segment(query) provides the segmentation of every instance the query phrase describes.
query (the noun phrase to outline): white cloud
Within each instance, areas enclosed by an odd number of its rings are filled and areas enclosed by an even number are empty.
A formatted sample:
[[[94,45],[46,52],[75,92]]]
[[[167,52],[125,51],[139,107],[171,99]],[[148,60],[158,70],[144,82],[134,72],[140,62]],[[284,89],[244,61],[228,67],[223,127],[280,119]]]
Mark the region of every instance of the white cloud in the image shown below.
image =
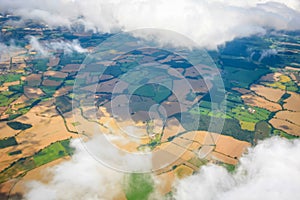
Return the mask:
[[[255,147],[249,150],[248,154],[243,156],[240,160],[240,164],[234,174],[228,173],[223,167],[214,165],[208,165],[203,167],[200,172],[177,182],[175,186],[176,190],[175,195],[176,199],[183,199],[187,200],[191,199],[206,200],[237,200],[241,199],[246,200],[262,200],[266,199],[279,200],[296,200],[300,199],[299,187],[300,185],[300,160],[298,159],[300,152],[300,140],[289,141],[276,137],[269,139],[262,142]]]
[[[74,52],[82,53],[86,53],[87,51],[86,49],[82,48],[78,40],[73,40],[72,42],[68,41],[61,41],[63,40],[55,41],[46,41],[40,42],[37,37],[31,36],[29,36],[30,40],[31,50],[35,50],[36,51],[42,56],[49,56],[49,54],[53,51],[61,50],[65,53],[63,54],[70,54]]]
[[[58,41],[47,43],[45,43],[45,46],[49,49],[56,51],[59,50],[63,50],[65,54],[70,54],[74,52],[82,53],[86,53],[87,51],[86,49],[82,48],[78,40],[72,40],[72,42]]]
[[[53,175],[53,178],[46,184],[36,181],[27,183],[28,191],[25,195],[25,199],[35,200],[45,199],[49,200],[60,199],[111,199],[120,194],[122,187],[123,174],[109,168],[105,167],[98,162],[85,150],[79,139],[73,140],[72,145],[77,149],[71,160],[62,163],[47,170]]]
[[[189,37],[205,47],[212,48],[238,37],[248,36],[252,34],[263,33],[269,28],[280,30],[291,30],[300,29],[300,2],[297,0],[204,0],[200,1],[190,0],[143,0],[139,1],[135,0],[129,0],[125,1],[117,0],[88,0],[84,1],[74,0],[47,0],[43,1],[35,0],[29,0],[25,2],[20,0],[13,1],[7,0],[2,0],[2,10],[10,10],[28,19],[36,19],[45,22],[51,26],[57,26],[62,25],[70,27],[73,22],[82,22],[89,29],[97,30],[103,32],[109,32],[119,30],[130,30],[142,28],[150,28],[167,29],[178,32]]]
[[[30,50],[33,50],[37,52],[42,56],[48,56],[49,54],[47,50],[42,46],[38,40],[39,39],[33,36],[28,37],[30,38],[30,42],[31,48]]]
[[[266,49],[268,50],[263,50],[261,53],[261,55],[259,59],[259,62],[261,62],[264,58],[276,55],[278,54],[278,51],[275,49]]]

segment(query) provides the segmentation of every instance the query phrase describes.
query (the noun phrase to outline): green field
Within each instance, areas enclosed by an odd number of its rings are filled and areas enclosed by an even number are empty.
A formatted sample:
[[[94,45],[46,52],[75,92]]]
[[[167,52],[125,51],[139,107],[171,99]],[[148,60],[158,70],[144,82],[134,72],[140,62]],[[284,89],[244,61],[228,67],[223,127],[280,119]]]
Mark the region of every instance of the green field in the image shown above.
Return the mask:
[[[50,59],[36,59],[31,62],[32,66],[32,69],[36,72],[42,71],[42,72],[46,71],[48,67],[47,64],[49,60]]]
[[[17,145],[18,144],[15,138],[16,137],[10,137],[0,140],[0,149],[3,148],[4,148]]]
[[[40,86],[40,89],[42,89],[44,93],[48,96],[52,96],[56,91],[57,90],[57,86],[42,86],[44,85]]]
[[[12,179],[10,178],[16,177],[16,174],[21,174],[18,176],[21,176],[28,171],[33,169],[36,167],[34,161],[30,158],[22,158],[16,161],[17,162],[12,163],[12,165],[1,172],[0,177],[0,183],[2,183],[6,181]]]
[[[228,172],[232,172],[231,173],[235,171],[236,167],[235,165],[223,163],[220,165],[226,168]]]
[[[20,98],[18,97],[22,94],[12,94],[3,92],[3,93],[0,94],[0,107],[3,106],[7,106],[18,98]]]
[[[258,140],[262,140],[270,136],[271,135],[272,127],[265,121],[261,121],[257,123],[255,127],[255,139]]]
[[[250,107],[255,110],[255,113],[251,113],[246,109],[250,108],[248,106],[236,105],[228,105],[229,109],[227,114],[233,118],[237,119],[240,121],[257,123],[259,121],[267,120],[269,117],[271,113],[271,112],[261,108],[255,107]]]
[[[300,137],[298,136],[294,136],[287,133],[281,130],[276,129],[274,130],[273,131],[274,136],[275,135],[289,139],[296,139]]]
[[[4,182],[14,177],[18,174],[20,174],[18,176],[25,174],[26,172],[31,170],[37,167],[55,160],[62,157],[73,154],[74,150],[70,145],[70,141],[69,139],[61,141],[57,142],[56,142],[48,146],[34,155],[34,156],[22,158],[12,163],[9,167],[4,170],[0,172],[0,183]],[[19,150],[11,152],[10,151],[9,155],[16,155],[21,153],[23,153]],[[13,143],[14,139],[15,138],[8,140],[10,141],[10,145],[16,143]],[[1,144],[2,140],[1,142],[0,140],[0,146]]]
[[[11,121],[13,122],[7,122],[7,125],[13,129],[16,130],[25,130],[31,128],[32,126],[31,124],[27,124],[16,121]]]
[[[19,80],[21,79],[19,78],[23,75],[22,74],[8,73],[10,74],[0,75],[0,85],[1,85],[6,82],[13,82]]]
[[[17,150],[15,151],[7,153],[11,156],[21,154],[23,152],[21,150]]]
[[[72,104],[71,99],[67,96],[60,96],[56,98],[55,99],[55,105],[59,108],[62,113],[64,113],[68,112],[72,110]]]
[[[136,95],[141,96],[148,97],[152,99],[157,103],[159,103],[166,99],[166,98],[172,94],[172,93],[169,89],[164,86],[160,85],[148,84],[146,84],[136,90],[135,90],[133,94]]]
[[[225,80],[224,83],[226,88],[238,87],[247,88],[254,82],[260,78],[263,75],[272,71],[268,70],[269,69],[262,69],[260,68],[251,70],[235,68],[233,67],[225,67],[224,69],[224,73],[223,80]]]
[[[188,131],[193,130],[202,130],[207,131],[211,122],[211,116],[205,115],[198,113],[194,113],[188,112],[190,113],[181,113],[182,117],[179,115],[175,115],[175,116],[180,122],[183,118],[185,123],[182,123],[183,127]],[[222,134],[225,135],[231,136],[239,140],[247,141],[248,142],[252,143],[254,138],[254,131],[242,130],[238,120],[233,118],[225,118],[224,125],[222,130]],[[170,141],[174,138],[170,138],[169,142]],[[212,129],[214,127],[212,123],[211,125],[213,126]],[[197,123],[197,119],[199,120]]]
[[[207,160],[202,160],[197,157],[194,157],[189,160],[187,161],[190,163],[195,166],[199,168],[203,165],[205,165],[207,162]]]
[[[127,200],[148,200],[149,196],[153,191],[154,190],[153,185],[154,184],[152,178],[150,174],[142,174],[135,173],[128,175],[125,179],[125,193]]]
[[[33,156],[33,159],[36,166],[40,166],[44,164],[48,163],[57,159],[71,154],[73,150],[73,149],[69,147],[69,140],[65,140],[65,141],[56,142],[50,145]]]

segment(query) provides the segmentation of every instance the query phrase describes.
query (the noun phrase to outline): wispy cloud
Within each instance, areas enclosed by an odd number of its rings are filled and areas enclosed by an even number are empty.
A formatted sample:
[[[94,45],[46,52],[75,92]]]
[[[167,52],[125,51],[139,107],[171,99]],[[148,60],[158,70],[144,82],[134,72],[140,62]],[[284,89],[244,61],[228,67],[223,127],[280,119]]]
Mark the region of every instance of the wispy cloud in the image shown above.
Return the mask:
[[[82,48],[78,40],[66,41],[61,40],[57,41],[46,41],[40,42],[38,38],[33,36],[29,36],[30,46],[31,44],[31,50],[37,51],[40,55],[41,56],[48,56],[52,53],[50,52],[61,50],[65,53],[63,54],[71,54],[74,52],[82,53],[86,53],[87,51],[86,49]]]
[[[0,62],[4,61],[8,61],[10,58],[11,57],[15,56],[17,52],[19,52],[23,49],[20,47],[15,45],[13,41],[12,41],[7,45],[3,43],[0,43]]]
[[[265,58],[279,54],[277,53],[279,52],[275,49],[268,49],[266,50],[262,50],[261,55],[259,59],[259,63],[260,62]]]

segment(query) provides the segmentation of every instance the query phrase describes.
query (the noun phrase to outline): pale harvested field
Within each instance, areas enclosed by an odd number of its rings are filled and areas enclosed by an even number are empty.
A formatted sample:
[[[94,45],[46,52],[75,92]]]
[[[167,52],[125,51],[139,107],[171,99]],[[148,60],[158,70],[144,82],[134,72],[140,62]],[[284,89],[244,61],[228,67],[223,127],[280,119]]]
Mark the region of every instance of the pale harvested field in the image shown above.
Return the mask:
[[[73,86],[66,86],[62,87],[60,89],[56,90],[53,96],[56,97],[68,94],[69,93],[73,90]]]
[[[64,66],[61,71],[64,72],[77,72],[79,69],[81,65],[79,64],[68,64]]]
[[[253,91],[260,96],[262,96],[269,100],[274,102],[278,102],[281,98],[285,92],[285,91],[280,89],[276,89],[260,85],[252,85],[251,88],[252,92]]]
[[[16,108],[20,105],[25,104],[24,102],[25,102],[30,99],[28,98],[24,95],[21,95],[20,97],[13,102],[12,102],[11,106],[12,108]]]
[[[2,121],[0,123],[0,139],[3,139],[7,137],[11,137],[15,135],[19,132],[20,132],[19,130],[15,130],[11,128],[6,124],[8,122]]]
[[[18,85],[20,84],[20,81],[15,81],[13,82],[9,82],[3,83],[0,87],[0,92],[3,91],[7,91],[9,86]]]
[[[295,73],[291,73],[289,74],[292,80],[299,85],[299,82],[296,76],[295,77]],[[300,70],[300,69],[299,68],[299,70]]]
[[[3,149],[0,149],[0,171],[1,171],[10,166],[13,162],[18,160],[19,159],[23,157],[23,155],[21,154],[11,155],[13,156],[8,155],[9,152],[14,152],[12,151],[20,150],[21,147],[15,146],[10,146],[12,147],[7,147]]]
[[[187,166],[182,164],[182,165],[179,166],[174,170],[176,175],[177,175],[177,177],[181,179],[182,178],[192,175],[194,170],[191,168]]]
[[[172,155],[176,158],[181,158],[181,159],[186,161],[190,159],[195,156],[195,154],[190,152],[191,151],[187,151],[189,147],[192,143],[192,141],[182,140],[184,139],[177,139],[177,137],[175,142],[174,140],[171,142],[163,143],[156,148],[155,151],[156,151],[159,153],[160,153],[159,151],[165,151],[169,153],[170,154],[174,154]],[[165,159],[161,160],[163,161],[169,159],[167,158]]]
[[[288,70],[296,71],[300,71],[300,68],[290,67],[292,66],[286,66],[285,69]]]
[[[5,114],[5,110],[6,111],[8,107],[4,106],[6,107],[1,107],[0,112],[1,112],[0,119],[6,119],[10,116],[7,114]]]
[[[31,74],[25,78],[25,80],[29,86],[36,86],[40,85],[40,84],[42,80],[41,77],[42,79],[42,74]]]
[[[186,69],[185,70],[184,76],[187,77],[199,77],[201,75],[199,71],[194,67],[190,67]]]
[[[26,130],[21,132],[15,137],[19,145],[16,146],[0,149],[0,153],[1,157],[0,162],[1,169],[6,168],[12,162],[21,157],[25,157],[33,155],[40,150],[50,145],[51,143],[62,140],[78,136],[70,133],[66,130],[62,117],[57,114],[52,101],[46,101],[48,102],[43,102],[33,108],[26,114],[16,119],[16,120],[27,124],[31,124],[32,128]],[[9,156],[8,153],[17,150],[22,150],[22,154],[15,155],[13,156]]]
[[[186,108],[185,108],[177,102],[176,102],[165,101],[160,104],[166,111],[167,116],[172,116],[178,113],[182,113],[182,112],[186,111]]]
[[[1,106],[0,109],[0,116],[4,114],[4,113],[7,109],[7,106]],[[1,116],[0,118],[1,120]]]
[[[158,61],[161,63],[171,62],[169,61],[174,60],[172,61],[176,60],[180,60],[183,58],[181,56],[177,55],[169,55],[165,58]]]
[[[292,95],[287,99],[283,102],[287,102],[283,105],[284,109],[285,109],[293,111],[300,111],[300,95],[294,92],[287,92]]]
[[[250,90],[243,88],[232,88],[232,90],[236,91],[242,94],[246,94],[252,92]]]
[[[181,101],[185,99],[187,98],[185,97],[189,94],[189,90],[192,89],[190,84],[187,79],[182,79],[180,80],[174,80],[173,83],[173,87],[172,91],[176,97],[177,99],[177,101]],[[200,88],[201,88],[200,84],[199,87]],[[207,89],[206,90],[207,92]]]
[[[206,83],[204,79],[197,80],[189,79],[188,80],[188,81],[193,90],[193,92],[198,92],[205,93],[212,88],[212,83],[208,81]],[[179,87],[180,89],[180,86]]]
[[[184,163],[188,166],[195,170],[199,169],[198,168],[190,163],[188,161],[181,158],[180,155],[174,155],[176,154],[168,151],[167,151],[162,147],[159,151],[157,150],[154,151],[152,155],[152,161],[153,171],[154,169],[156,173],[159,174],[166,172],[170,170],[173,170],[172,166],[178,166]],[[172,149],[170,148],[171,149],[166,149],[168,150]],[[167,163],[167,167],[166,165]]]
[[[98,86],[96,91],[99,92],[106,92],[111,93],[115,90],[114,89],[118,82],[118,79],[113,79],[109,80],[104,83],[102,83],[99,85]]]
[[[72,125],[73,122],[77,123],[75,130],[80,132],[84,131],[84,135],[86,135],[90,137],[101,134],[109,134],[110,142],[116,146],[116,147],[128,152],[137,152],[137,149],[140,145],[149,143],[150,140],[146,131],[145,124],[141,123],[136,123],[132,121],[124,121],[118,122],[115,118],[111,117],[109,113],[106,111],[105,107],[100,107],[99,112],[101,113],[98,120],[99,124],[92,122],[87,121],[86,119],[82,117],[80,111],[76,109],[76,117],[72,118],[71,114],[68,115],[66,119],[67,121],[68,127]],[[89,108],[85,107],[83,113],[88,113]]]
[[[175,77],[179,78],[183,78],[183,75],[182,74],[184,70],[181,68],[175,68],[177,69],[173,68],[168,68],[167,71],[169,75]]]
[[[59,86],[62,82],[61,81],[57,81],[46,79],[47,80],[43,80],[42,84],[46,86]]]
[[[96,89],[97,89],[99,85],[97,84],[89,84],[88,86],[82,87],[79,89],[87,91],[92,92],[94,93]]]
[[[238,158],[245,152],[247,148],[251,146],[251,144],[247,142],[237,140],[232,137],[218,134],[210,133],[206,131],[193,131],[182,135],[181,137],[186,139],[177,138],[173,140],[172,145],[169,145],[169,143],[164,143],[157,148],[163,149],[170,153],[174,155],[180,155],[187,146],[190,151],[194,151],[198,149],[204,144],[209,145],[214,143],[213,140],[215,140],[216,147],[213,151],[218,153],[213,154],[216,155],[223,154],[222,159],[227,163],[232,164],[232,159],[236,160],[234,162],[236,163]],[[192,157],[187,155],[183,155],[189,157],[182,157],[183,160],[187,160]],[[196,142],[189,143],[191,140]],[[225,157],[229,157],[226,160]]]
[[[266,75],[262,77],[261,77],[260,81],[265,82],[275,82],[280,80],[280,79],[279,77],[284,74],[282,74],[278,72],[274,72],[276,73],[271,73]]]
[[[45,73],[44,71],[44,76],[49,76],[59,78],[66,78],[68,74],[63,72],[57,71],[46,71]]]
[[[20,83],[19,79],[18,81],[8,82],[2,84],[4,85],[2,86],[7,87],[15,85],[19,85]]]
[[[274,112],[278,111],[282,109],[280,105],[280,104],[272,102],[269,101],[263,98],[253,94],[246,94],[242,96],[243,101],[248,105],[255,106],[269,110],[269,111]]]
[[[78,124],[75,126],[75,130],[79,132],[81,134],[83,134],[89,137],[90,137],[94,136],[95,132],[96,131],[100,131],[101,133],[105,133],[109,134],[109,129],[102,126],[101,126],[95,122],[91,121],[89,121],[82,116],[80,111],[79,109],[73,110],[74,114],[73,117],[71,113],[66,115],[66,119],[67,121],[68,127],[71,127],[73,122]],[[108,122],[113,118],[107,118],[107,120],[105,119],[101,119],[104,121],[99,120],[99,123],[110,123]],[[107,121],[108,119],[109,121]]]
[[[195,156],[195,154],[190,152],[191,151],[198,150],[196,149],[192,149],[192,147],[197,147],[197,146],[191,145],[195,142],[185,139],[185,138],[177,137],[173,139],[171,143],[172,143],[183,149],[190,150],[188,151],[187,151],[183,154],[181,156],[182,159],[187,160],[188,160]]]
[[[185,130],[181,125],[179,121],[175,118],[174,117],[169,119],[168,119],[166,123],[166,124],[161,140],[162,142],[166,142],[169,137],[174,136],[179,133],[185,131]]]
[[[295,124],[300,125],[300,112],[283,111],[281,111],[277,113],[276,112],[275,118],[276,118],[289,121]]]
[[[230,157],[218,152],[212,152],[211,155],[211,159],[223,162],[224,163],[235,165],[238,163],[238,160],[231,157]]]
[[[197,155],[197,151],[202,144],[207,144],[211,142],[208,132],[204,131],[194,131],[183,134],[181,137],[176,138],[171,142],[166,142],[155,148],[154,153],[159,151],[160,149],[163,153],[159,155],[154,155],[153,160],[155,166],[159,166],[161,159],[177,160],[167,169],[171,169],[172,165],[180,166],[174,170],[156,176],[159,178],[159,193],[166,194],[171,190],[172,184],[176,176],[175,174],[181,173],[182,177],[192,174],[197,168],[187,161]],[[245,149],[251,145],[249,143],[237,140],[231,137],[212,133],[214,139],[216,139],[216,146],[213,152],[209,156],[209,158],[231,164],[237,164],[237,158],[241,156]],[[46,182],[48,180],[43,178],[44,168],[39,168],[28,173],[15,187],[14,192],[24,192],[24,181],[33,180],[41,180]],[[104,107],[101,107],[102,114],[99,121],[106,124],[114,135],[118,135],[119,129],[120,128],[117,124],[116,120],[111,117]],[[165,135],[173,136],[179,122],[173,117],[168,123],[170,124],[168,129]],[[32,115],[34,112],[30,111],[31,115],[27,113],[27,117],[31,119],[23,119],[25,123],[32,123],[36,121],[39,123],[45,123],[45,120],[40,121]],[[87,121],[83,117],[78,121],[82,122],[79,126],[83,128],[91,129],[92,123]],[[137,147],[131,143],[118,143],[123,148],[132,151]],[[42,105],[34,111],[41,112],[42,107],[47,107],[48,110],[52,102],[48,102],[48,104]],[[45,168],[57,164],[62,161],[61,159],[43,166]],[[57,121],[55,123],[57,127],[65,127]],[[68,113],[67,119],[71,121],[71,113]],[[121,125],[126,127],[126,122],[122,122]],[[49,129],[53,130],[56,128],[47,126]],[[30,128],[29,130],[27,134],[33,132]],[[32,138],[26,138],[26,140],[32,141]],[[180,130],[185,130],[181,127],[179,127]],[[125,196],[120,194],[120,198]],[[51,119],[56,118],[53,115]],[[185,150],[188,145],[188,151]],[[160,172],[166,172],[165,169]],[[39,138],[40,141],[45,139]],[[59,138],[55,139],[59,141]],[[53,110],[53,114],[55,114]],[[185,163],[185,165],[181,164]]]
[[[155,175],[155,179],[159,181],[157,182],[156,186],[156,190],[159,191],[160,194],[164,195],[171,191],[172,189],[173,184],[175,180],[175,176],[174,171],[171,171],[157,175]]]
[[[1,184],[0,185],[0,199],[6,200],[9,199],[9,195],[10,191],[14,186],[18,180],[17,179],[14,179],[10,180]],[[20,199],[19,195],[18,198],[15,199]]]
[[[287,121],[280,119],[279,119],[274,118],[269,121],[272,126],[277,129],[279,129],[286,132],[287,133],[292,134],[290,135],[300,136],[300,126],[298,125],[293,124]]]
[[[24,93],[26,97],[31,98],[37,98],[41,96],[45,95],[43,91],[39,88],[32,87],[26,86],[24,86]]]
[[[240,157],[244,153],[247,148],[251,146],[251,144],[247,142],[237,140],[229,136],[225,136],[223,135],[219,137],[218,138],[216,142],[216,147],[214,151],[219,152],[225,155],[236,159]]]

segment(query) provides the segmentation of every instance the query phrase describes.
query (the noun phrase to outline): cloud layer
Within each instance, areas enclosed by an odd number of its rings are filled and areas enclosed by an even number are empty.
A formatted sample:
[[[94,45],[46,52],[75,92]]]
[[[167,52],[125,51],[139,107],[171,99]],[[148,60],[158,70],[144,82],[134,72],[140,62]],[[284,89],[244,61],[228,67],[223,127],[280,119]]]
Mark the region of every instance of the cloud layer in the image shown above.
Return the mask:
[[[175,195],[176,199],[180,199],[191,200],[195,199],[202,200],[234,200],[238,199],[249,200],[262,200],[266,199],[279,200],[296,200],[300,199],[299,187],[300,185],[300,162],[299,158],[300,150],[300,140],[289,141],[276,137],[275,137],[262,142],[252,149],[250,149],[248,154],[244,156],[240,159],[240,164],[234,174],[228,173],[226,169],[220,166],[212,165],[204,166],[198,173],[180,181],[176,184],[176,191]]]
[[[129,0],[125,1],[117,0],[88,0],[84,1],[74,0],[29,0],[25,3],[21,0],[2,0],[0,11],[8,10],[21,16],[26,19],[35,19],[46,23],[51,26],[66,26],[71,27],[72,24],[80,22],[85,25],[86,29],[91,29],[95,31],[110,32],[121,30],[127,31],[142,28],[150,28],[167,29],[178,32],[194,40],[204,47],[212,48],[238,37],[248,36],[254,34],[264,34],[267,28],[281,30],[293,30],[300,29],[300,2],[297,0],[204,0],[200,1],[190,0],[143,0],[139,1],[135,0]]]

